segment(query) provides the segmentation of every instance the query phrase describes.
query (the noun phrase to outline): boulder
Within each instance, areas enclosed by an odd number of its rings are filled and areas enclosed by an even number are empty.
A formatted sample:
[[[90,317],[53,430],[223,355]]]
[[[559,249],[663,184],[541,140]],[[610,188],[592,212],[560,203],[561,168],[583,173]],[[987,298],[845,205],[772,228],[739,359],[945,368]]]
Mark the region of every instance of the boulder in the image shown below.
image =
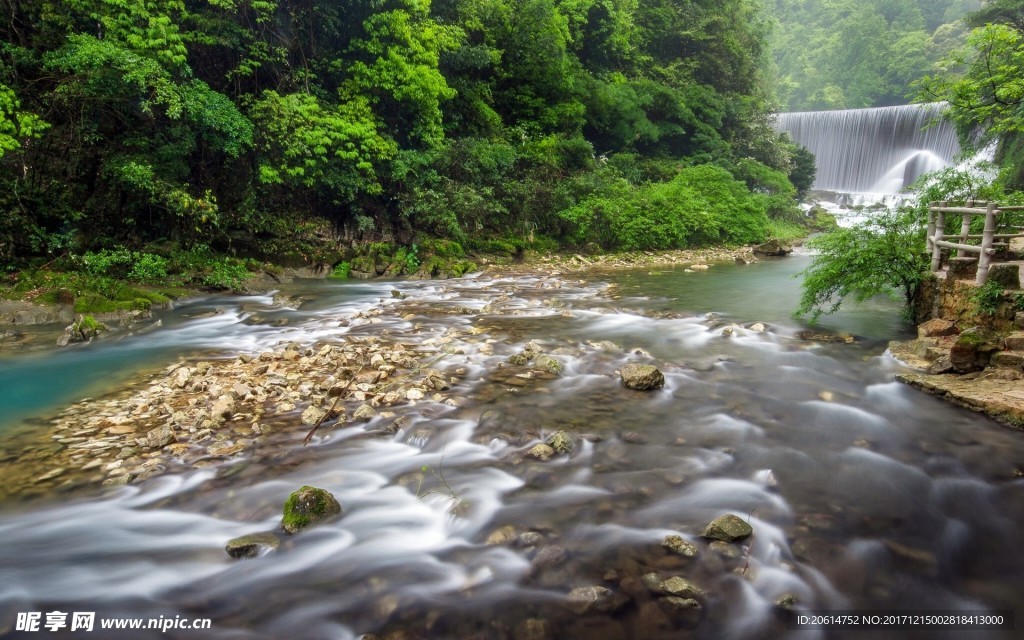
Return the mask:
[[[957,340],[951,348],[949,358],[954,370],[959,373],[964,373],[983,370],[988,364],[993,354],[999,349],[993,338],[988,332],[980,330],[969,330],[960,334]]]
[[[958,335],[959,330],[954,322],[949,320],[938,318],[934,318],[919,325],[917,329],[919,338],[940,337]]]
[[[332,519],[342,514],[342,507],[335,497],[329,492],[323,489],[313,487],[306,485],[289,495],[284,505],[283,514],[281,524],[286,533],[293,534],[303,529]]]
[[[658,389],[664,386],[665,380],[663,373],[656,366],[644,364],[630,363],[623,366],[621,372],[621,376],[624,384],[629,388],[639,390],[651,390]]]
[[[751,525],[734,514],[726,514],[715,519],[708,524],[703,532],[702,536],[706,538],[728,542],[732,542],[743,539],[751,535],[753,532]]]
[[[1004,289],[1017,290],[1021,289],[1020,269],[1018,264],[1010,263],[998,263],[990,266],[987,276],[987,282],[995,282]]]
[[[787,255],[793,251],[792,247],[785,245],[777,239],[773,239],[761,244],[753,247],[753,252],[758,255],[771,256],[783,256]]]

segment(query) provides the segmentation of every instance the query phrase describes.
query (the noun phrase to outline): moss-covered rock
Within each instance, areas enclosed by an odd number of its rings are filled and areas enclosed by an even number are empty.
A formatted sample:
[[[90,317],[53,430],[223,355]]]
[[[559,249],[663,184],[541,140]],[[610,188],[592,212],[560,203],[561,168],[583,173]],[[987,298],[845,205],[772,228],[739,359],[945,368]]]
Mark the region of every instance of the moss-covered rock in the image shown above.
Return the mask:
[[[303,529],[332,519],[342,514],[342,507],[335,497],[328,491],[306,485],[289,495],[284,505],[282,521],[282,528],[289,534],[293,534]]]
[[[532,366],[534,369],[557,375],[561,373],[562,367],[561,363],[556,359],[547,355],[539,355],[534,360]]]
[[[556,453],[566,455],[571,453],[574,445],[570,436],[563,430],[559,430],[553,434],[546,440],[546,444]]]

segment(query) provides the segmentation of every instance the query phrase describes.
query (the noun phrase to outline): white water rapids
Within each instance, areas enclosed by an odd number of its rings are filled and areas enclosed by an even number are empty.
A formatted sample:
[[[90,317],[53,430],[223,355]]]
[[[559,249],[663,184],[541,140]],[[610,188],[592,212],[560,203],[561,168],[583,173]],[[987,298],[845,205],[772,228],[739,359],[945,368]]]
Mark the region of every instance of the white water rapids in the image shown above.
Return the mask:
[[[708,273],[614,274],[583,282],[562,277],[484,277],[439,283],[310,284],[291,308],[273,307],[268,297],[215,300],[224,313],[209,318],[169,320],[168,327],[115,346],[129,353],[150,341],[256,352],[285,340],[306,343],[389,331],[424,345],[442,340],[457,353],[437,366],[466,370],[454,407],[424,400],[399,409],[412,420],[395,435],[382,432],[383,420],[324,427],[309,448],[299,446],[306,429],[299,424],[262,449],[211,468],[157,478],[103,495],[8,505],[0,514],[0,637],[90,637],[90,633],[14,631],[18,612],[95,611],[99,617],[211,618],[210,631],[120,632],[124,638],[348,639],[372,632],[388,638],[863,638],[1011,638],[1014,632],[880,629],[865,635],[791,628],[792,615],[775,604],[788,595],[797,610],[1024,610],[1024,554],[1017,540],[1024,523],[1024,481],[1013,475],[1024,463],[1021,434],[893,382],[898,365],[882,352],[897,323],[893,305],[884,302],[838,319],[839,326],[863,336],[857,344],[818,344],[797,338],[800,326],[789,318],[800,258],[746,266],[716,265]],[[346,511],[339,520],[286,538],[279,550],[245,562],[228,559],[223,544],[235,536],[276,529],[286,495],[305,484],[327,488]],[[562,374],[551,380],[513,380],[505,360],[533,340],[563,365]],[[642,582],[649,572],[684,577],[703,588],[699,612],[679,612]],[[699,536],[705,524],[725,512],[750,521],[755,536],[717,551]],[[653,362],[667,375],[665,389],[647,394],[623,388],[615,372],[630,361]],[[573,453],[540,463],[524,454],[559,428],[577,437]],[[574,587],[608,588],[604,604],[580,613],[567,598]],[[672,533],[699,547],[696,559],[673,555],[660,545]],[[339,323],[368,307],[385,309],[377,318]],[[769,325],[765,333],[744,326],[757,319]],[[486,542],[506,526],[512,534]],[[721,328],[736,322],[731,338]]]

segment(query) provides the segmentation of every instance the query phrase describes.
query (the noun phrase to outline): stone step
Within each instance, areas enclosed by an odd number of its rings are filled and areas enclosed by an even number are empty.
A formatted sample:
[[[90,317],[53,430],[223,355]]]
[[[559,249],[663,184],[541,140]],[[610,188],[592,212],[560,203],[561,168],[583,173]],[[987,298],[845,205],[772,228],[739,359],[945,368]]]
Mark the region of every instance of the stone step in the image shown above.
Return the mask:
[[[1024,350],[1007,350],[997,352],[993,354],[990,363],[992,366],[1013,368],[1018,369],[1024,369]]]
[[[1024,331],[1018,331],[1010,334],[1003,339],[1003,345],[1004,349],[1014,351],[1024,351]]]

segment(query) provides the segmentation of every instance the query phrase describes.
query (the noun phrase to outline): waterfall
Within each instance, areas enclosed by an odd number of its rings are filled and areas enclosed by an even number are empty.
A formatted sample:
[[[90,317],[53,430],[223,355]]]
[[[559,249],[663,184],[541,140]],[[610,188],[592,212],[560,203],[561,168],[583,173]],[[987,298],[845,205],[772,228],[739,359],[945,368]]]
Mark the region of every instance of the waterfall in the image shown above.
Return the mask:
[[[901,192],[922,174],[949,166],[961,149],[953,126],[942,117],[943,103],[926,104],[847,110],[782,113],[777,116],[776,126],[781,131],[788,132],[794,141],[808,148],[816,157],[817,172],[814,188],[819,190],[849,193],[895,194]]]

